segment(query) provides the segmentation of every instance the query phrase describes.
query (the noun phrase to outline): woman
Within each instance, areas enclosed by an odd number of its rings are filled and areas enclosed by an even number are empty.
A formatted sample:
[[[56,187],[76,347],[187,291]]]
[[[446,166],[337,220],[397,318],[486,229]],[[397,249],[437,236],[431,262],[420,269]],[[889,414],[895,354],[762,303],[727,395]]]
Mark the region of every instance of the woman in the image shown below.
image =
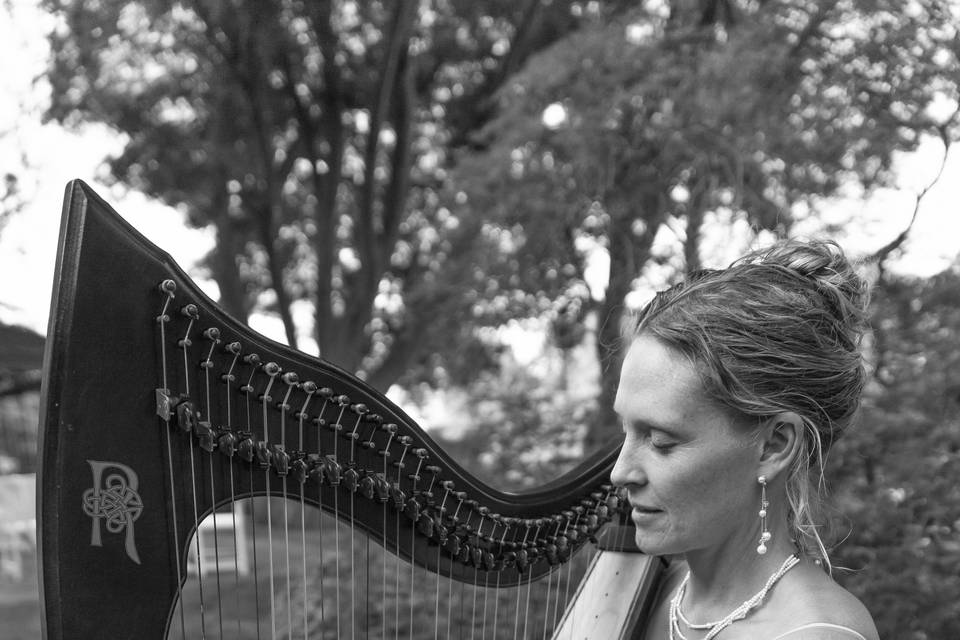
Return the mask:
[[[726,270],[700,272],[655,297],[640,314],[623,365],[615,406],[626,432],[623,448],[612,475],[613,483],[627,488],[638,547],[648,554],[677,556],[658,594],[644,637],[649,640],[739,640],[877,640],[876,628],[864,605],[830,578],[831,568],[816,516],[825,458],[830,446],[848,426],[858,406],[865,376],[859,345],[863,329],[867,289],[837,246],[831,243],[786,241],[737,261]]]

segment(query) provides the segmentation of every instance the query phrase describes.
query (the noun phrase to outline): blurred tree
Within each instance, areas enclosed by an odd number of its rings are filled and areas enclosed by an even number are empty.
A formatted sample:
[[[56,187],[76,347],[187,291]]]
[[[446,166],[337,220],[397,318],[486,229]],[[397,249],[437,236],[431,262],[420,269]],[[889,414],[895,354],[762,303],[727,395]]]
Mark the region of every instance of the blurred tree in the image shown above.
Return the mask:
[[[598,441],[617,430],[612,402],[618,380],[623,301],[649,266],[664,262],[667,274],[698,268],[706,248],[701,240],[707,220],[744,220],[756,232],[788,233],[793,217],[815,212],[818,202],[853,184],[868,188],[890,183],[893,152],[913,149],[925,133],[956,140],[958,87],[957,7],[938,2],[911,2],[908,10],[894,0],[650,2],[612,20],[589,2],[578,8],[595,19],[535,57],[500,91],[498,116],[474,139],[483,152],[464,154],[455,170],[456,184],[467,193],[474,215],[486,215],[505,249],[495,268],[500,297],[516,305],[513,315],[550,313],[561,326],[556,334],[561,341],[593,314],[601,319],[597,344],[603,379],[593,438]],[[587,284],[589,250],[600,246],[610,255],[605,292],[598,296]],[[665,232],[675,238],[673,252],[655,254],[654,239]]]
[[[476,328],[523,316],[545,319],[558,346],[575,345],[588,321],[599,320],[597,347],[603,382],[592,438],[598,442],[617,430],[611,408],[619,367],[620,318],[625,298],[649,265],[669,273],[700,265],[707,220],[742,220],[755,229],[786,233],[793,219],[850,183],[870,187],[888,183],[893,152],[913,149],[926,131],[955,140],[958,63],[955,6],[929,0],[830,0],[576,1],[294,2],[48,2],[61,20],[52,39],[53,118],[67,123],[92,119],[110,123],[130,137],[124,153],[111,164],[116,178],[184,209],[195,225],[215,224],[219,242],[208,262],[227,308],[243,319],[256,304],[266,304],[283,318],[290,344],[297,344],[291,305],[303,299],[315,308],[314,330],[322,355],[384,388],[408,371],[407,381],[458,382],[496,359]],[[610,259],[605,291],[592,291],[585,278],[590,248],[605,250]],[[654,254],[654,240],[664,232],[676,236],[674,254]]]
[[[0,233],[1,235],[11,215],[19,211],[23,206],[23,201],[20,194],[19,179],[16,174],[7,172],[4,176],[2,186],[0,186]]]
[[[836,500],[845,519],[840,531],[850,528],[850,535],[834,556],[834,565],[854,569],[837,577],[866,602],[875,617],[881,637],[915,639],[960,637],[960,484],[960,326],[960,263],[949,270],[926,281],[886,276],[875,293],[873,325],[876,333],[876,373],[865,399],[859,426],[838,442],[831,455],[831,484],[837,488]]]
[[[221,303],[241,320],[265,303],[282,318],[289,344],[298,344],[291,305],[305,299],[315,310],[314,331],[322,356],[364,376],[383,389],[414,364],[439,366],[432,354],[475,343],[470,331],[472,264],[482,265],[487,248],[474,220],[466,220],[443,205],[450,146],[466,139],[491,116],[491,96],[533,54],[578,28],[583,21],[571,12],[571,3],[507,0],[418,2],[413,0],[314,2],[105,1],[100,3],[47,1],[45,5],[59,16],[59,26],[51,36],[53,101],[48,116],[66,124],[88,120],[105,121],[128,137],[124,152],[110,164],[114,178],[185,211],[192,225],[216,227],[217,244],[206,263],[220,288]]]

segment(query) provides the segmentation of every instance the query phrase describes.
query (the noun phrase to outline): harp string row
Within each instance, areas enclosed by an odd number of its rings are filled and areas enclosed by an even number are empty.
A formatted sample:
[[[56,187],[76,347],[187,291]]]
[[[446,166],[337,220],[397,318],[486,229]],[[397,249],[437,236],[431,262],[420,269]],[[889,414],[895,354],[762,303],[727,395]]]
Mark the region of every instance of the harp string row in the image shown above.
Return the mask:
[[[365,595],[365,615],[370,630],[370,539],[377,540],[382,549],[379,613],[385,623],[389,601],[394,600],[393,630],[399,639],[402,594],[400,583],[402,561],[409,561],[409,635],[414,638],[417,568],[434,571],[433,635],[441,637],[441,579],[447,579],[446,632],[449,637],[454,616],[454,581],[460,582],[459,607],[463,613],[465,582],[471,584],[470,605],[471,636],[487,637],[488,614],[492,606],[491,631],[498,634],[502,598],[490,594],[513,586],[513,637],[527,637],[534,578],[546,575],[542,635],[557,624],[562,600],[569,601],[573,553],[590,541],[618,508],[618,497],[611,486],[593,487],[567,507],[529,517],[492,513],[484,496],[458,490],[443,460],[432,459],[431,452],[405,425],[383,417],[381,411],[336,390],[337,379],[314,382],[244,349],[242,340],[226,341],[219,328],[209,327],[199,333],[209,344],[195,363],[191,351],[201,320],[198,306],[191,301],[179,307],[180,314],[168,314],[177,286],[170,280],[162,282],[163,308],[159,317],[162,369],[156,396],[166,438],[174,540],[192,533],[179,530],[173,445],[187,450],[192,532],[199,532],[202,515],[230,506],[234,549],[238,548],[236,503],[242,498],[265,496],[271,639],[278,636],[271,495],[282,498],[286,620],[286,633],[294,633],[289,500],[299,504],[300,586],[302,593],[302,638],[311,631],[309,604],[315,599],[319,607],[319,628],[326,628],[328,613],[334,617],[337,637],[341,637],[341,587],[349,585],[349,631],[354,638],[358,627],[357,590]],[[325,611],[323,511],[348,524],[349,554],[341,553],[340,524],[334,524],[335,609]],[[313,546],[307,543],[306,507],[318,507],[319,597],[310,597],[307,556]],[[186,322],[176,343],[184,355],[179,394],[172,394],[167,365],[168,326],[179,316]],[[207,635],[200,535],[194,535],[198,580],[197,600],[202,637]],[[250,524],[253,537],[253,590],[260,638],[256,511],[251,502]],[[366,564],[361,585],[355,565],[355,536],[364,533]],[[224,637],[222,589],[216,559],[217,631]],[[177,599],[184,637],[184,575],[177,561]],[[240,611],[240,570],[236,550],[233,559],[235,606]],[[243,395],[246,412],[243,426],[235,424],[234,395]],[[394,594],[388,594],[387,549],[395,556]],[[235,467],[248,470],[248,488],[235,486]],[[261,424],[254,430],[251,411],[254,398],[260,405]],[[213,518],[214,554],[220,558],[217,517]],[[212,394],[213,375],[223,383],[223,394]],[[281,400],[275,403],[271,392],[283,387]],[[191,379],[203,388],[198,394],[191,393]],[[341,438],[349,442],[349,451],[339,445]],[[208,488],[207,496],[197,497],[201,488]],[[255,479],[255,468],[262,470],[262,479]],[[479,588],[484,588],[482,604],[478,602]],[[351,560],[341,568],[341,555]],[[191,372],[197,366],[204,376]]]

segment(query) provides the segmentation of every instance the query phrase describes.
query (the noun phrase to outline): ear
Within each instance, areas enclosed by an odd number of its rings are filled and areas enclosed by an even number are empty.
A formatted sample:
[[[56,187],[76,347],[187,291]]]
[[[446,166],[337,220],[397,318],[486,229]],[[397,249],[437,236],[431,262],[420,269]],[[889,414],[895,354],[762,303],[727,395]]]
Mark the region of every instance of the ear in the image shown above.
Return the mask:
[[[768,419],[760,433],[762,448],[758,469],[758,476],[762,475],[770,479],[776,478],[780,473],[790,466],[796,456],[801,454],[800,449],[802,445],[804,425],[799,415],[793,412],[783,412]]]

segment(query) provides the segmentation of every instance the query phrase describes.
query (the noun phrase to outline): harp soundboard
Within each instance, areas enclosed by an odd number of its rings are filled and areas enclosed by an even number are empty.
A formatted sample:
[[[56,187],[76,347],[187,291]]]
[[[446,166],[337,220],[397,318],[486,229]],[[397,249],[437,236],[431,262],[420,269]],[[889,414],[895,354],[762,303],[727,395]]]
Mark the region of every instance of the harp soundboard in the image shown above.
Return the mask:
[[[74,180],[66,191],[42,383],[38,539],[45,638],[314,638],[365,637],[600,638],[632,637],[654,588],[661,562],[631,550],[624,503],[608,476],[618,451],[614,444],[553,483],[524,493],[501,492],[472,476],[383,394],[337,366],[267,339],[226,314],[166,254],[142,237],[85,184]]]

